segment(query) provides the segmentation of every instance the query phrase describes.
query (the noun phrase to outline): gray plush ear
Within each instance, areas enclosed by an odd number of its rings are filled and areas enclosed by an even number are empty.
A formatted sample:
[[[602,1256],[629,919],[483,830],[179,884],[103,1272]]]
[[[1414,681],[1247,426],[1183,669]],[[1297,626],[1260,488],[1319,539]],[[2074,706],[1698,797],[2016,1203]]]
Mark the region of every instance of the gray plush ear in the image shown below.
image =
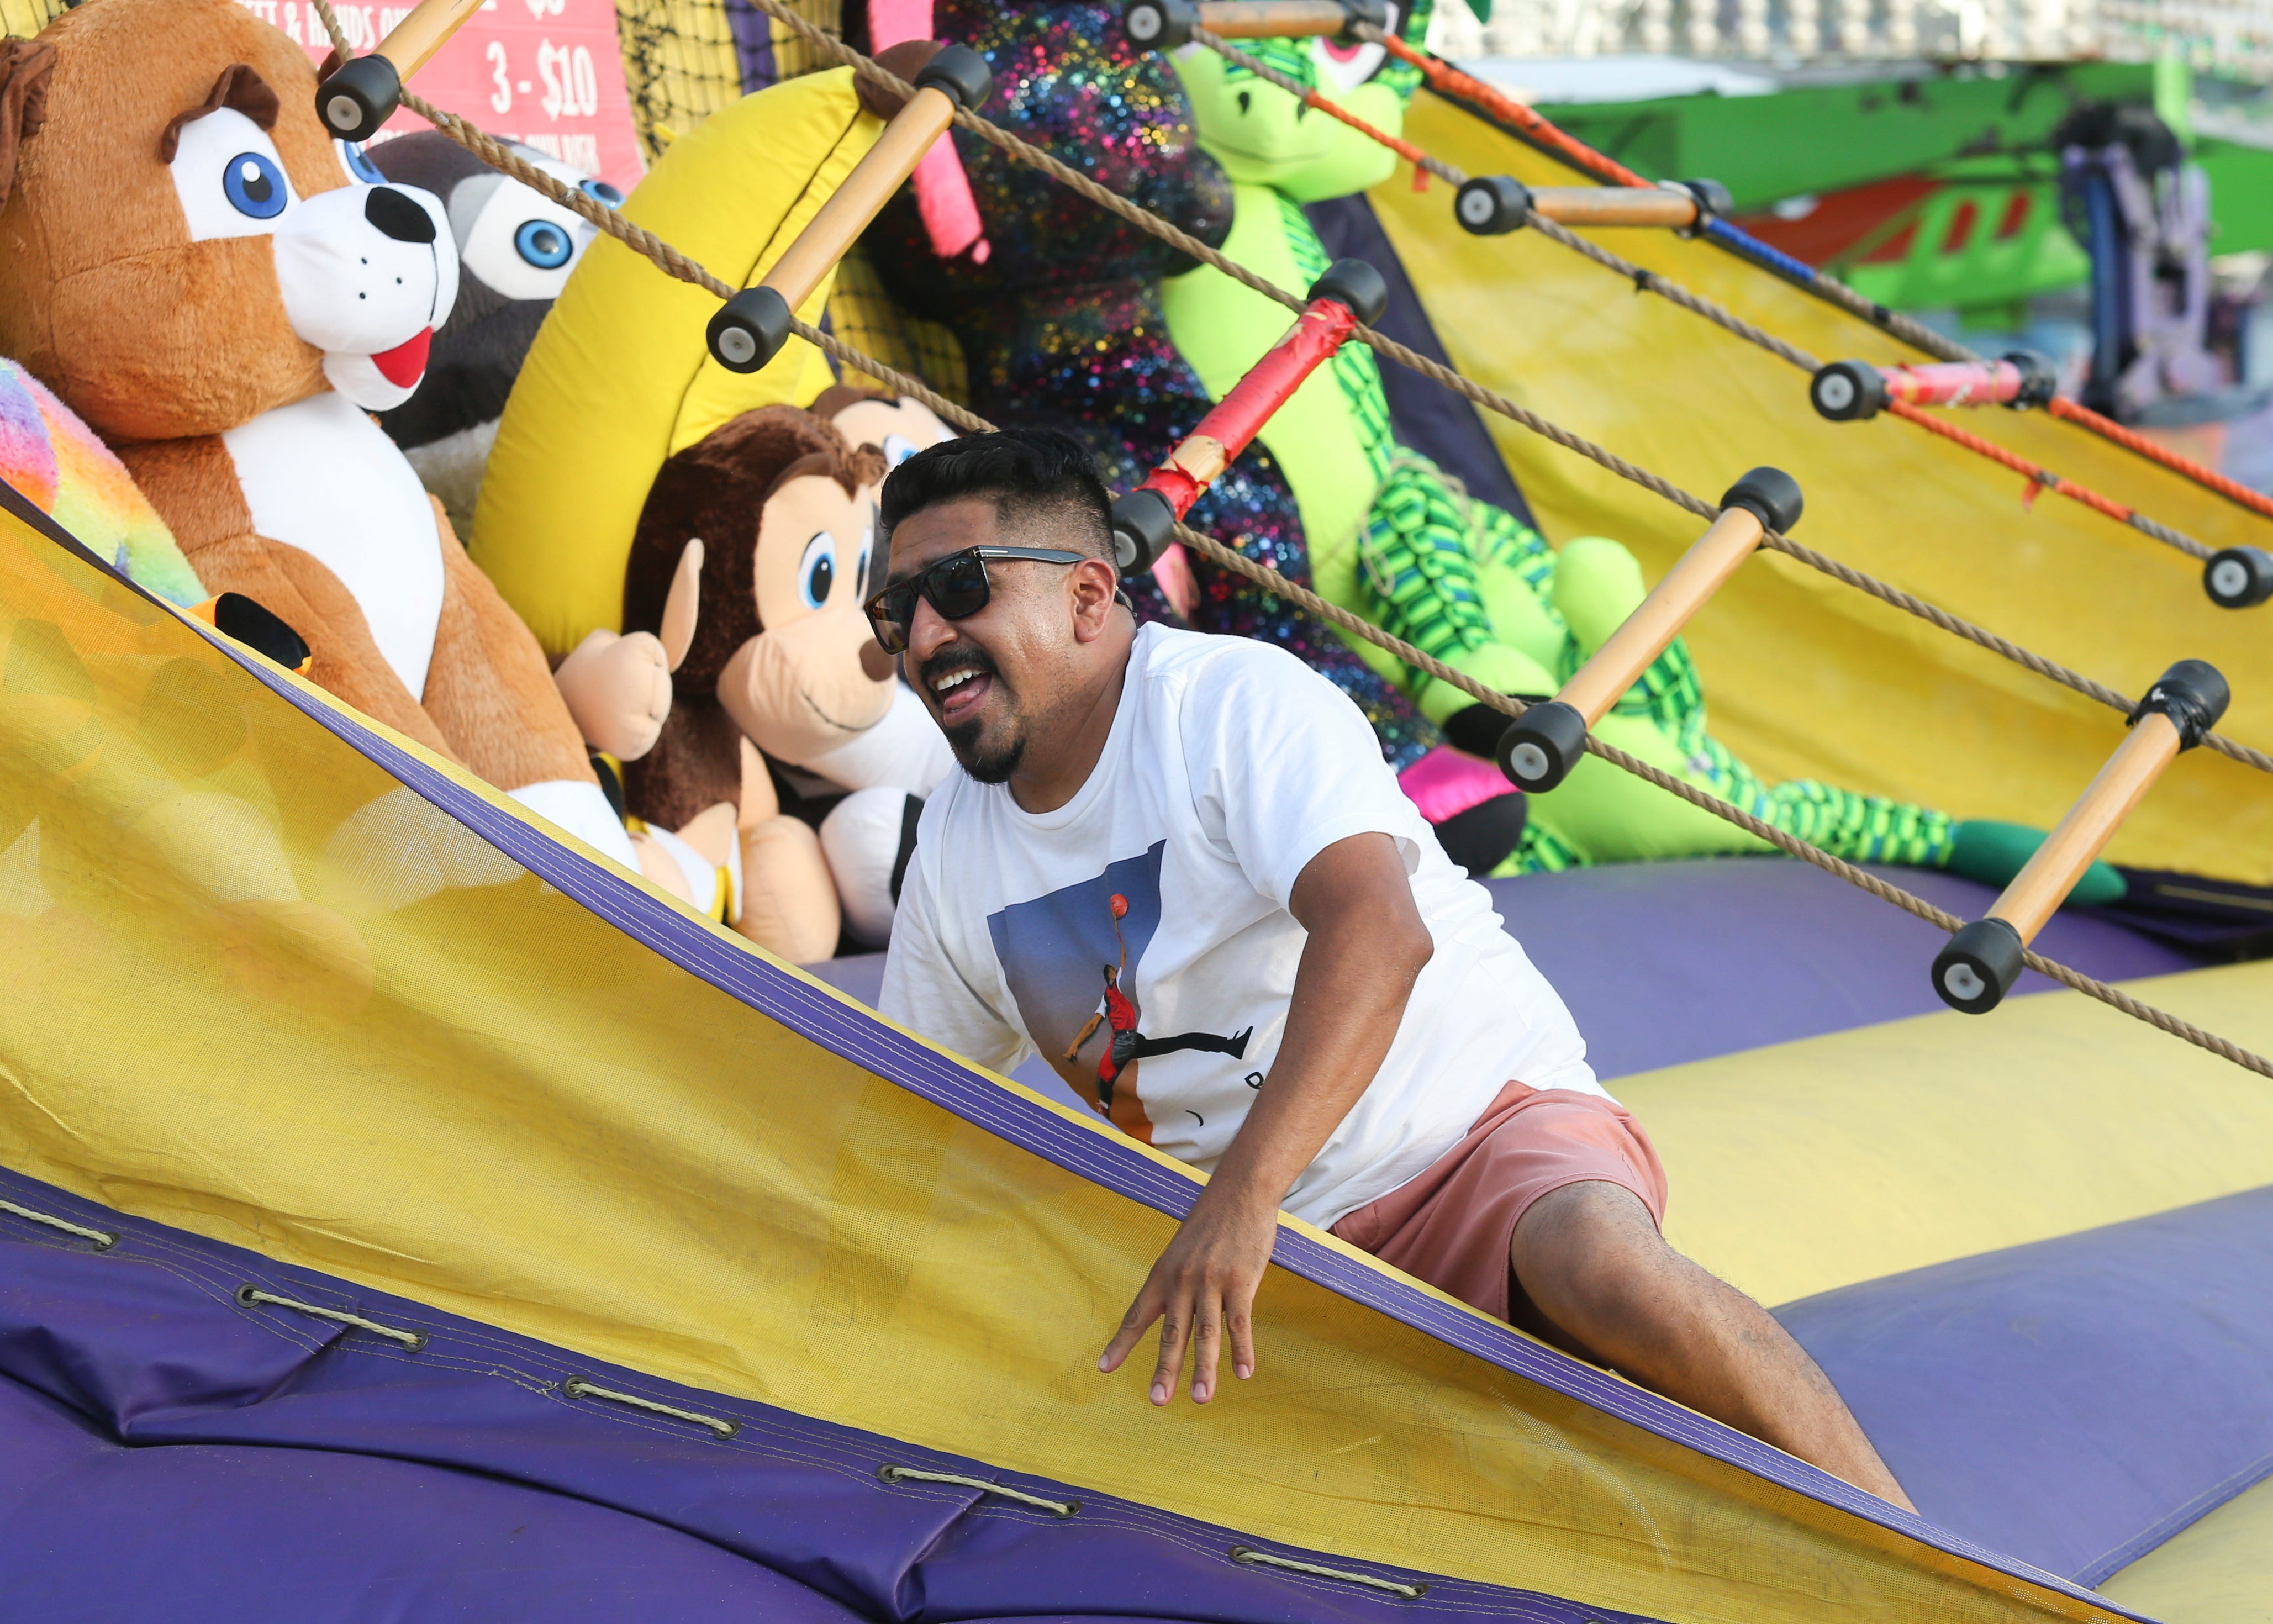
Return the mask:
[[[4,207],[11,192],[23,143],[37,134],[45,119],[48,86],[57,57],[54,46],[35,41],[0,39],[0,208]]]

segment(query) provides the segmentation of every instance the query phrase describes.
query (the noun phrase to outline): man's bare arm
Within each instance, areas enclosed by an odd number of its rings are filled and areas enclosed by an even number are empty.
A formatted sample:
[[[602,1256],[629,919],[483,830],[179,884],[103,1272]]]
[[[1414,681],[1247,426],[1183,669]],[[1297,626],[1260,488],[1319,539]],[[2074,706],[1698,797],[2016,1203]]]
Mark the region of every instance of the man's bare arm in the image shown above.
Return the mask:
[[[1280,1048],[1249,1113],[1172,1243],[1157,1261],[1099,1364],[1104,1372],[1117,1370],[1153,1321],[1162,1321],[1159,1358],[1150,1393],[1155,1405],[1171,1401],[1188,1351],[1193,1357],[1192,1397],[1202,1403],[1212,1397],[1223,1337],[1228,1332],[1234,1372],[1243,1380],[1257,1367],[1250,1309],[1270,1256],[1280,1201],[1370,1084],[1393,1041],[1413,988],[1434,949],[1393,838],[1384,833],[1349,836],[1322,851],[1303,869],[1290,897],[1290,910],[1307,932]]]

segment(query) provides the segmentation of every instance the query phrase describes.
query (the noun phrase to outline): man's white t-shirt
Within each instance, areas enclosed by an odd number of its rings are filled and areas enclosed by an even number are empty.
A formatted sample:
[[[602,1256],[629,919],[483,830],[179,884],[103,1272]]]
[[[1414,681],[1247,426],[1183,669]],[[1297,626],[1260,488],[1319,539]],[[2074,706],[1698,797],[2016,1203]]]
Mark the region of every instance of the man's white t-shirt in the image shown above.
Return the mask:
[[[887,1018],[985,1064],[1006,1071],[1036,1050],[1087,1101],[1111,1093],[1114,1121],[1173,1156],[1210,1170],[1229,1145],[1277,1056],[1306,933],[1287,908],[1296,879],[1317,853],[1348,836],[1379,831],[1395,838],[1434,945],[1380,1071],[1286,1199],[1287,1210],[1323,1227],[1403,1184],[1453,1147],[1508,1081],[1601,1094],[1571,1014],[1501,924],[1486,891],[1452,866],[1417,808],[1401,792],[1362,714],[1340,691],[1287,652],[1254,641],[1145,626],[1137,633],[1109,738],[1087,782],[1064,807],[1039,816],[1019,809],[1008,789],[953,772],[927,801],[898,906],[880,1005]],[[1126,1061],[1112,1064],[1116,1032]]]

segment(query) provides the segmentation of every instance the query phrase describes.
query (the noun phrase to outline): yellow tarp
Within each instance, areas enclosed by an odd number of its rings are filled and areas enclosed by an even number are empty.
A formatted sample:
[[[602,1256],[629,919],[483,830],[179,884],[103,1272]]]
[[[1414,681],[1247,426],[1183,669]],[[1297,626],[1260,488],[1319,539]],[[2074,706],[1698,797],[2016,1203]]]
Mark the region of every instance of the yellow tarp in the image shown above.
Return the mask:
[[[1261,1371],[1207,1410],[1150,1408],[1140,1367],[1101,1379],[1096,1355],[1172,1224],[855,1066],[686,973],[511,861],[230,663],[199,633],[0,515],[0,1163],[120,1209],[664,1377],[1061,1480],[1287,1543],[1698,1623],[1819,1624],[1828,1615],[1914,1624],[2105,1616],[2099,1608],[1981,1568],[1646,1434],[1277,1269],[1260,1295]],[[2136,1072],[2136,1056],[2096,1040],[2063,1065]],[[2130,1141],[2128,1124],[2105,1121],[2110,1154]],[[1068,1133],[1111,1131],[1061,1111]]]
[[[1416,193],[1404,167],[1370,196],[1459,370],[1711,501],[1752,466],[1773,463],[1797,477],[1808,500],[1796,538],[2135,697],[2176,658],[2205,658],[2227,674],[2235,695],[2223,731],[2259,748],[2273,747],[2273,609],[2223,611],[2203,595],[2200,564],[2133,530],[2048,492],[2024,508],[2024,479],[1894,418],[1832,425],[1809,407],[1806,373],[1532,232],[1474,238],[1454,225],[1449,186]],[[1719,735],[1771,778],[1812,777],[1979,816],[2050,826],[2121,738],[2117,714],[1789,560],[1767,555],[1749,564],[1690,628]],[[2179,762],[2110,847],[2112,861],[2273,884],[2273,778],[2200,750]],[[1955,414],[1960,424],[2213,546],[2273,544],[2273,525],[2119,449],[2040,415],[1992,410]],[[1590,233],[1616,252],[1715,301],[1818,357],[1890,363],[1917,358],[1881,333],[1709,244],[1657,230]],[[1627,541],[1654,581],[1703,528],[1654,495],[1491,413],[1485,419],[1551,541],[1598,533]],[[1508,173],[1535,185],[1586,181],[1425,94],[1413,105],[1408,139],[1472,174]]]

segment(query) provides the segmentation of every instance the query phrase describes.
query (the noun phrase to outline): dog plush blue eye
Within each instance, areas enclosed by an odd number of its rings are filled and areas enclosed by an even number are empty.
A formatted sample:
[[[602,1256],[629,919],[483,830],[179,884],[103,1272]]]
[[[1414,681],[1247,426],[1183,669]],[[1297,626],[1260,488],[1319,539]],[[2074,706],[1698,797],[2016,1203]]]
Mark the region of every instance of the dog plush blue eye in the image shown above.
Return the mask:
[[[574,251],[574,244],[568,232],[556,222],[544,220],[533,220],[522,223],[515,232],[514,245],[521,257],[530,265],[541,269],[555,269],[566,263]]]
[[[821,532],[808,541],[799,564],[799,587],[801,599],[808,609],[819,610],[827,603],[836,575],[836,545],[835,538],[829,532]]]
[[[240,213],[253,219],[272,219],[282,212],[289,198],[283,175],[274,162],[260,153],[244,152],[229,159],[223,174],[223,191],[229,203]]]
[[[607,183],[596,179],[587,179],[580,182],[580,189],[603,204],[611,208],[619,207],[624,199],[620,190]]]
[[[361,144],[342,141],[337,143],[344,166],[354,180],[371,184],[385,184],[386,177],[370,158]]]

